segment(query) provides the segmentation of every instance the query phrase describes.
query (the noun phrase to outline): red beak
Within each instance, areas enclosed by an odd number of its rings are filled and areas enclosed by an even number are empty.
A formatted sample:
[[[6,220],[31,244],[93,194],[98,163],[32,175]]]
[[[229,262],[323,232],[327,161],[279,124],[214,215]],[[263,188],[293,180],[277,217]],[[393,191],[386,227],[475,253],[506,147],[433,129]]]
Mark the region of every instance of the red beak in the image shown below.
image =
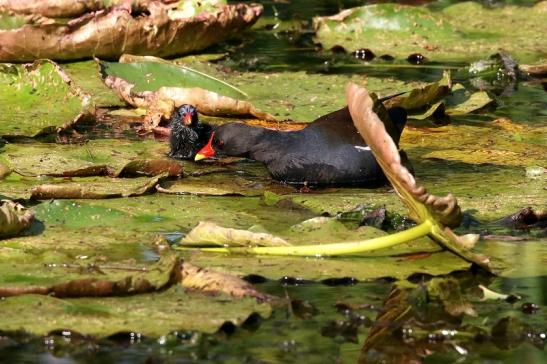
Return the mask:
[[[192,115],[189,113],[185,113],[183,117],[183,124],[187,126],[191,124],[192,122]]]
[[[214,157],[216,154],[215,150],[213,149],[212,144],[215,132],[212,132],[209,140],[207,144],[197,153],[195,157],[195,161],[197,161],[208,158]]]

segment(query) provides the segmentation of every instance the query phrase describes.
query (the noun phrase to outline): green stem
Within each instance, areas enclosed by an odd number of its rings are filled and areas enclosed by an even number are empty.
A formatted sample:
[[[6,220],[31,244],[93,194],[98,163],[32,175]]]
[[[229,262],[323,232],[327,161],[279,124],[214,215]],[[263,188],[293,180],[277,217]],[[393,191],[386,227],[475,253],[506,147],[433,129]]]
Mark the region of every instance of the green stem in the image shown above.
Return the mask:
[[[397,233],[362,241],[315,245],[291,246],[265,247],[235,248],[202,248],[200,251],[222,253],[238,253],[262,255],[310,256],[322,256],[343,255],[356,254],[386,248],[410,241],[424,236],[432,232],[433,223],[429,220],[426,221],[410,229]]]

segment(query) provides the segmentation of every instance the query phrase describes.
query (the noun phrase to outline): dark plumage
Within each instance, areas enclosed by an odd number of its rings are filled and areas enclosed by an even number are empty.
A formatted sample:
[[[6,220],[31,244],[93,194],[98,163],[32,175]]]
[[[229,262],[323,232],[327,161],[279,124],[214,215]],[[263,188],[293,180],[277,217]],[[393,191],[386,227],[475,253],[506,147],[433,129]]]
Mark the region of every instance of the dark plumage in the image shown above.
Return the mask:
[[[328,185],[350,185],[375,186],[385,183],[385,176],[370,150],[353,124],[347,107],[317,119],[302,130],[286,132],[267,129],[239,123],[224,124],[216,128],[210,142],[198,154],[197,159],[211,157],[217,153],[230,156],[240,156],[263,162],[273,178],[280,181],[293,184]],[[388,110],[392,124],[385,125],[397,145],[406,121],[406,111],[399,107]]]
[[[169,126],[171,130],[170,139],[170,143],[171,149],[169,155],[170,157],[180,159],[193,159],[198,151],[206,144],[210,136],[212,128],[207,124],[199,122],[197,111],[193,106],[185,104],[176,109],[172,114]]]

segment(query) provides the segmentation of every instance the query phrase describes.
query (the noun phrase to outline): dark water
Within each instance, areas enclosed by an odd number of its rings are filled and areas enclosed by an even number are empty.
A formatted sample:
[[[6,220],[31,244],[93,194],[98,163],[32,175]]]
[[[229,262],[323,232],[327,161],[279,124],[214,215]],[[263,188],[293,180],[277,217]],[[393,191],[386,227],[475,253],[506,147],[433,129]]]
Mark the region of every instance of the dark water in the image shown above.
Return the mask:
[[[521,299],[515,302],[494,301],[481,303],[475,298],[474,306],[480,318],[463,321],[440,315],[435,310],[435,305],[428,303],[424,312],[415,302],[407,306],[417,314],[405,327],[397,328],[397,319],[389,327],[375,321],[393,287],[385,280],[370,282],[356,282],[349,280],[319,282],[271,281],[256,285],[263,291],[290,299],[292,303],[277,308],[268,320],[252,315],[239,329],[227,324],[212,336],[193,332],[176,332],[161,338],[146,338],[134,333],[119,334],[112,338],[97,340],[59,333],[39,338],[21,335],[0,336],[0,363],[187,363],[191,362],[218,363],[353,363],[406,362],[411,358],[424,357],[426,362],[491,363],[540,363],[547,359],[543,347],[545,340],[545,313],[547,281],[545,277],[525,279],[499,279],[462,272],[453,275],[458,282],[472,281],[488,284],[491,289],[519,295]],[[503,318],[510,316],[527,322],[529,326],[510,337],[497,333],[495,327]],[[360,349],[370,341],[370,332],[381,329],[388,331],[374,342],[371,349],[365,355]],[[523,304],[533,302],[540,306],[540,311],[533,314],[523,314]],[[424,313],[431,317],[420,317]]]
[[[148,338],[128,333],[101,340],[79,337],[75,334],[33,337],[22,334],[0,334],[0,363],[247,363],[346,363],[415,362],[419,359],[429,363],[544,363],[547,359],[544,348],[546,335],[547,277],[512,279],[488,277],[472,271],[452,275],[478,312],[478,317],[461,321],[442,313],[438,302],[417,303],[411,299],[399,301],[399,305],[413,314],[409,327],[397,327],[397,314],[387,326],[376,319],[396,285],[388,279],[371,282],[340,281],[334,282],[302,282],[292,279],[259,283],[257,287],[262,291],[288,298],[293,303],[276,308],[269,319],[252,316],[240,329],[226,324],[217,334],[207,335],[194,332],[177,332],[161,338]],[[217,52],[239,48],[221,63],[236,69],[272,71],[297,70],[325,73],[354,73],[382,77],[395,77],[405,81],[431,81],[439,79],[445,67],[461,68],[466,64],[429,64],[425,66],[412,66],[404,60],[377,61],[366,64],[356,61],[352,55],[337,55],[318,49],[312,40],[309,23],[312,16],[333,14],[346,7],[361,5],[365,1],[323,1],[301,0],[288,2],[265,1],[264,28],[245,35],[244,41],[231,41],[210,51]],[[498,107],[483,117],[508,117],[517,122],[547,123],[547,94],[540,83],[519,82],[515,84],[491,87],[491,94],[495,96]],[[481,302],[475,287],[480,283],[495,291],[521,296],[516,302],[496,301]],[[534,1],[483,1],[488,7],[517,3],[530,6]],[[506,330],[500,329],[505,317],[514,317],[520,324]],[[455,80],[473,86],[469,77],[455,73]],[[435,7],[447,6],[449,1],[439,1],[429,5]],[[528,313],[531,303],[539,306],[539,312]],[[285,31],[269,30],[279,22]],[[414,289],[409,295],[421,297],[419,289]],[[429,279],[415,276],[413,283]],[[362,349],[365,344],[369,345],[365,354]],[[474,115],[475,122],[482,117]]]

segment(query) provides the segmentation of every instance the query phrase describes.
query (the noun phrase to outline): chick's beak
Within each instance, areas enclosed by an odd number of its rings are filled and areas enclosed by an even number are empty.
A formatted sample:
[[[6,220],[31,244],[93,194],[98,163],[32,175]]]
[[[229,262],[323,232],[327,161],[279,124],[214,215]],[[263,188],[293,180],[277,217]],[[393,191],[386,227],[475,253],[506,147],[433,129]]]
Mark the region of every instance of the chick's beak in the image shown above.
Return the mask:
[[[192,122],[192,115],[189,113],[185,113],[183,117],[183,124],[187,126],[191,124]]]
[[[212,144],[214,136],[214,131],[211,135],[209,140],[207,144],[200,150],[199,150],[194,159],[196,161],[202,160],[208,158],[214,157],[216,154],[215,150],[213,149]]]

